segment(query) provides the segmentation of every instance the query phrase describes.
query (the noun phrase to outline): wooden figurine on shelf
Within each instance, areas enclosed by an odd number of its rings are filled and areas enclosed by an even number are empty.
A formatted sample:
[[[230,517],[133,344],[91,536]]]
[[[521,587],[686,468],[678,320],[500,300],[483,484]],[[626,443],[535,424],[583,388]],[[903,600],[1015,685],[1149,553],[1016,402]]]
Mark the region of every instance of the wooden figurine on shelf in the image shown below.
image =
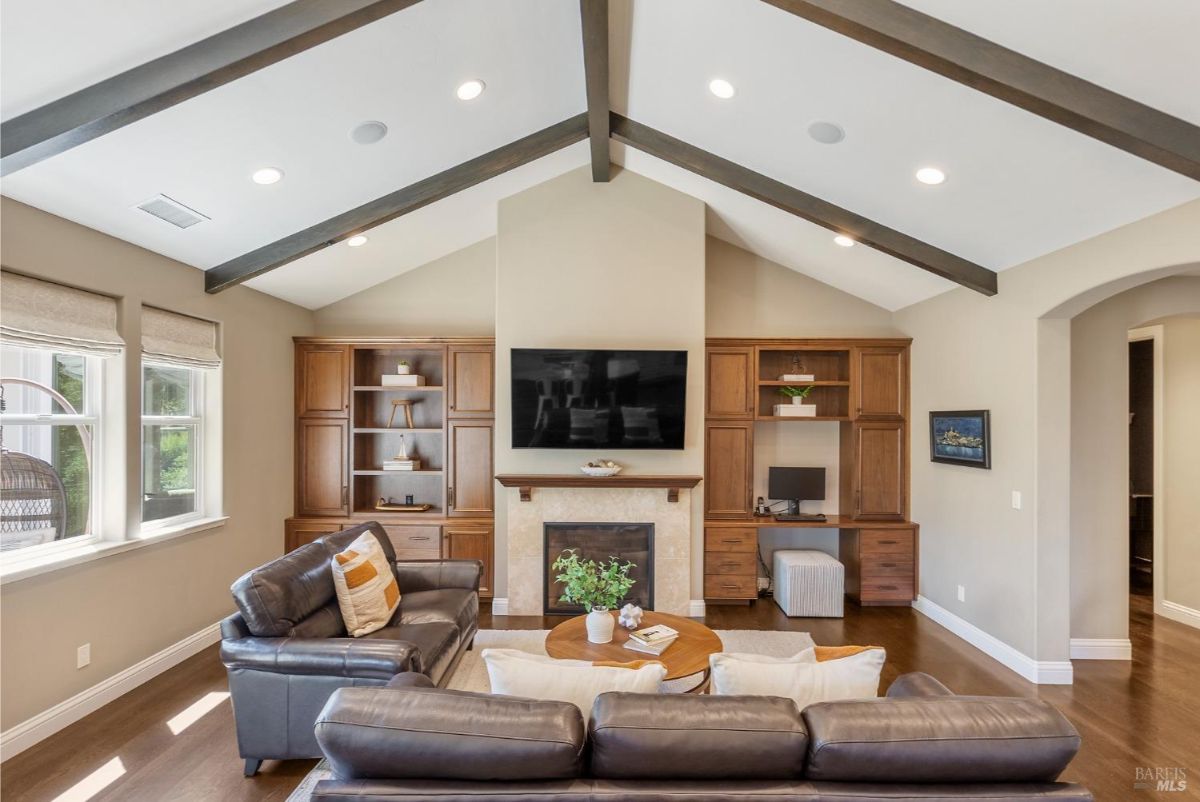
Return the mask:
[[[408,399],[391,400],[392,408],[387,428],[393,428],[395,417],[399,408],[403,408],[405,419],[405,428],[410,429],[415,428],[413,420],[412,411],[413,400]]]

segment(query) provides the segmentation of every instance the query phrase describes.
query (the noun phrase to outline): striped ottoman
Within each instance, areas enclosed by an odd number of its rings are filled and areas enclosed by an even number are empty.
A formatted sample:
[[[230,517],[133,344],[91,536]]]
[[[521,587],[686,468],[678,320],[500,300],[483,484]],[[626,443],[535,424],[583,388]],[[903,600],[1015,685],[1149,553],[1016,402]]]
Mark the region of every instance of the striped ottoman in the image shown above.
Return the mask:
[[[778,550],[773,555],[774,599],[788,617],[843,617],[844,566],[836,559],[823,552],[811,550]]]

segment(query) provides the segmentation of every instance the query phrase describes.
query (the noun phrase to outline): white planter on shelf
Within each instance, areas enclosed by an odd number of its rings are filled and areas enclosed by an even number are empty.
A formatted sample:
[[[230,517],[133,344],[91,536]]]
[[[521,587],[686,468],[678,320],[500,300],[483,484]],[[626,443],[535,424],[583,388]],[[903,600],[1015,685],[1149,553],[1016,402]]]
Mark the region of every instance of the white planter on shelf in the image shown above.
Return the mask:
[[[411,365],[405,364],[397,364],[397,373],[400,375],[407,375],[411,373]]]
[[[589,643],[604,644],[612,642],[615,625],[613,617],[604,607],[593,607],[592,611],[587,614],[586,625]]]

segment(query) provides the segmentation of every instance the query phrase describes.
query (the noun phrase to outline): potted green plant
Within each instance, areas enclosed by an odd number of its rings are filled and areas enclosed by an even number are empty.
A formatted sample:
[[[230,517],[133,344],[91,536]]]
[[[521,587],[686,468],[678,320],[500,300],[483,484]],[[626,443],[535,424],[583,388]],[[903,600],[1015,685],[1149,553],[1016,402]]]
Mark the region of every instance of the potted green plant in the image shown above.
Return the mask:
[[[813,390],[813,386],[809,385],[802,387],[786,386],[780,388],[780,394],[790,398],[792,404],[798,405],[802,405],[804,401]]]
[[[606,561],[582,560],[577,549],[567,549],[552,563],[552,568],[560,573],[554,578],[565,586],[560,601],[581,605],[588,611],[586,625],[589,642],[601,644],[611,642],[615,623],[609,611],[618,608],[636,582],[627,573],[636,565],[630,562],[621,563],[612,558]]]
[[[398,362],[397,369],[397,373],[400,375],[407,375],[411,373],[411,368],[410,363],[406,360],[402,360]]]

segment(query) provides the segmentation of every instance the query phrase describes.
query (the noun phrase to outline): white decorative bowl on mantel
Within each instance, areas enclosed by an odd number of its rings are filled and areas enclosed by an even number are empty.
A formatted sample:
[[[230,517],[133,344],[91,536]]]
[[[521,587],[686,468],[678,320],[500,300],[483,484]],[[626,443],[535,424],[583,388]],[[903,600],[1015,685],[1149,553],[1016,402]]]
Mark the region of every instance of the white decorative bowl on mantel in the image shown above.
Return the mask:
[[[622,470],[622,466],[617,465],[609,466],[598,466],[586,465],[579,468],[583,473],[589,476],[596,477],[609,477],[617,475]]]

